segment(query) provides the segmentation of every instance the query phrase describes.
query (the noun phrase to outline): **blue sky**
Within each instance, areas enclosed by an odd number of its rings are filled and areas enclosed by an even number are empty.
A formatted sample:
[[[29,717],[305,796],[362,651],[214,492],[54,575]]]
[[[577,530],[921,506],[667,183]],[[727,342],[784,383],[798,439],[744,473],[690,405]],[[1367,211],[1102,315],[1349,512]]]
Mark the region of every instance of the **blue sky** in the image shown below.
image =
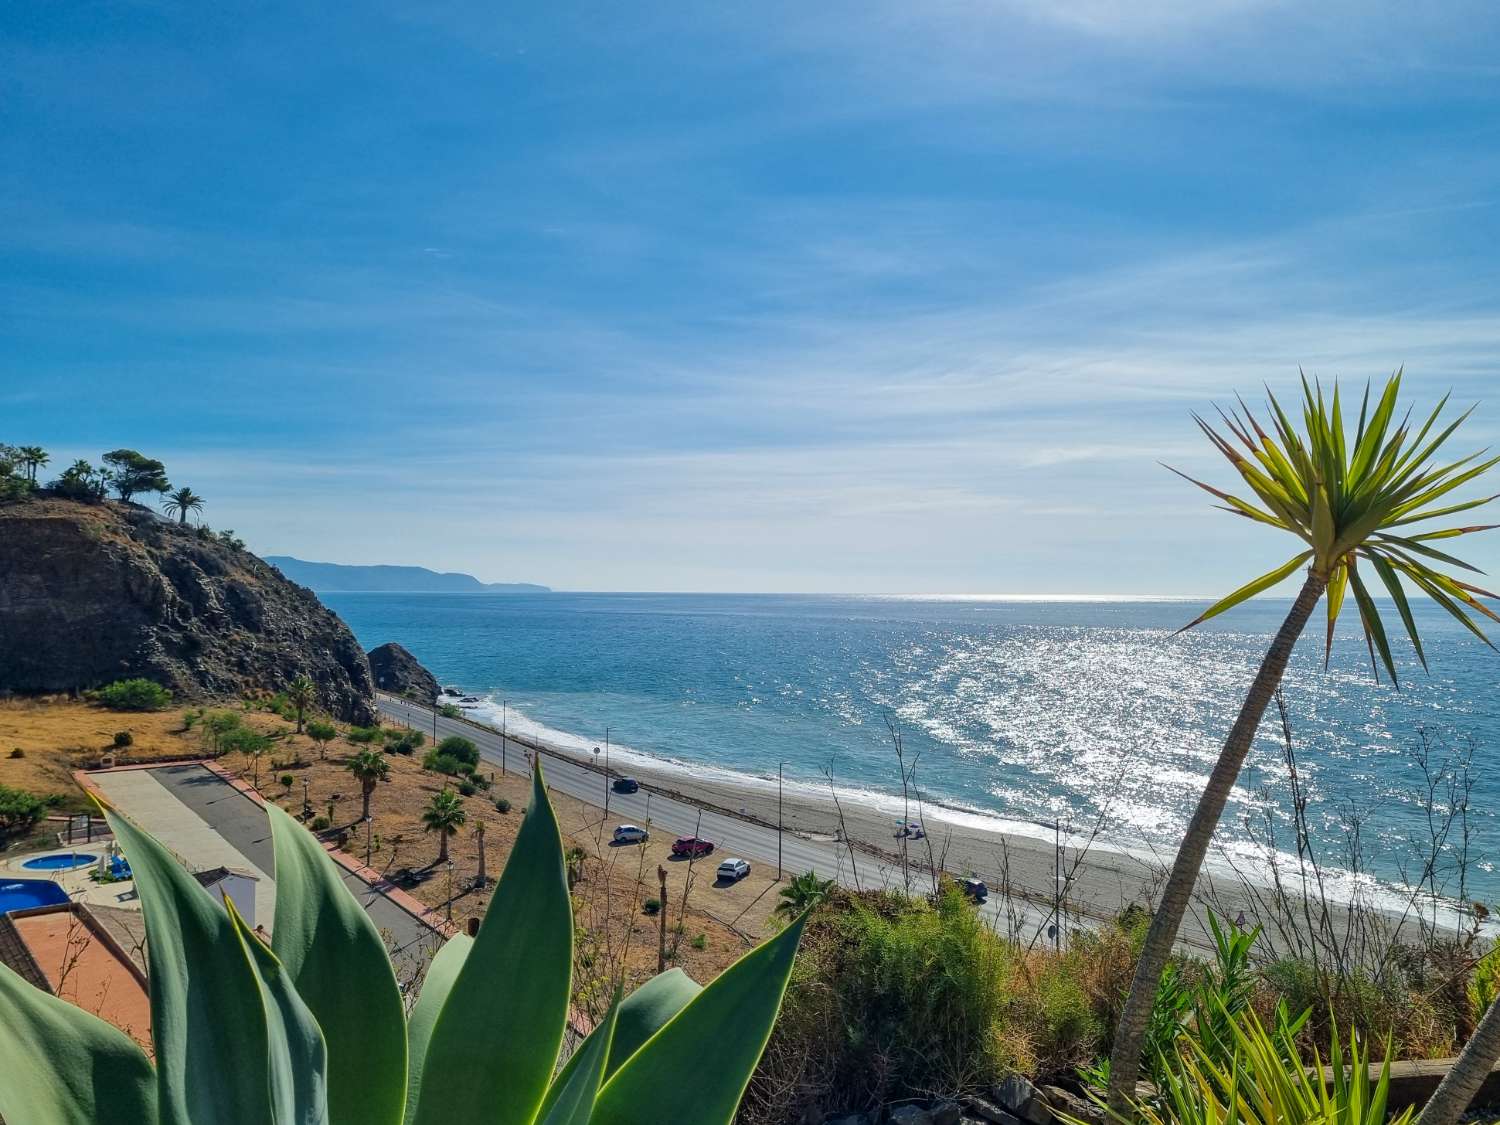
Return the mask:
[[[59,461],[127,444],[165,459],[173,478],[208,496],[208,522],[237,529],[257,551],[333,561],[414,563],[573,589],[1214,593],[1290,555],[1276,536],[1218,514],[1156,461],[1226,479],[1188,414],[1265,382],[1291,391],[1297,370],[1361,380],[1405,363],[1414,395],[1484,399],[1469,444],[1500,439],[1500,212],[1499,18],[1489,6],[1204,2],[864,3],[467,5],[459,3],[6,5],[0,30],[0,440],[45,444]],[[1500,545],[1474,545],[1475,560],[1500,565]]]

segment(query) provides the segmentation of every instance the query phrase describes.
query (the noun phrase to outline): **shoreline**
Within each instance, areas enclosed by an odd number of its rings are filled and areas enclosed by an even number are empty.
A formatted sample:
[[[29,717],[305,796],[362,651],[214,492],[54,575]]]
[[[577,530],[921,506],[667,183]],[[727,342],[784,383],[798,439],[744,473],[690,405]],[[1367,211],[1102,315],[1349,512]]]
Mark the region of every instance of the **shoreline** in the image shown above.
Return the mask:
[[[952,808],[911,798],[907,819],[925,824],[927,839],[906,841],[906,881],[917,894],[931,888],[933,867],[957,876],[976,875],[986,881],[1002,921],[1013,931],[1038,930],[1036,915],[1045,915],[1042,927],[1060,920],[1060,933],[1045,939],[1061,941],[1069,930],[1107,924],[1128,907],[1151,905],[1174,856],[1107,838],[1100,824],[1083,833],[1057,833],[1045,824]],[[797,838],[839,845],[900,874],[903,862],[902,843],[893,830],[902,819],[902,798],[853,787],[830,790],[799,780],[782,786],[779,800],[782,829]],[[630,749],[614,750],[610,752],[610,776],[634,776],[644,789],[775,831],[778,826],[777,779],[670,760]],[[1264,940],[1279,946],[1267,905],[1274,893],[1274,880],[1265,856],[1232,856],[1219,852],[1200,877],[1192,920],[1186,923],[1180,942],[1199,951],[1213,948],[1205,916],[1209,909],[1223,917],[1265,922]],[[1398,933],[1418,926],[1411,894],[1368,877],[1324,869],[1325,878],[1346,893],[1326,896],[1331,917],[1337,927],[1354,923],[1358,914],[1377,913]],[[604,765],[575,734],[556,732],[578,743],[577,747],[532,732],[513,734],[506,728],[505,739],[526,749],[563,758],[604,777]],[[473,706],[460,708],[464,722],[493,735],[502,733],[499,725],[484,721]],[[1300,905],[1304,884],[1283,872],[1283,890]],[[1252,862],[1267,866],[1263,880],[1255,880],[1243,869]]]

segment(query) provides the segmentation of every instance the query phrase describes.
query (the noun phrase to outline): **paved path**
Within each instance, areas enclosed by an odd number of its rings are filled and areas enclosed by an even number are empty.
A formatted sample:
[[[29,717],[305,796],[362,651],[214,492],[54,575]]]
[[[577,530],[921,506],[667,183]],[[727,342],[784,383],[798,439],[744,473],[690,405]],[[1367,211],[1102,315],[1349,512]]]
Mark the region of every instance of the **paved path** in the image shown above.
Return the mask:
[[[256,897],[257,920],[270,929],[274,914],[274,853],[267,816],[257,802],[202,765],[188,764],[145,769],[98,773],[92,777],[113,803],[162,841],[194,871],[221,865],[249,869],[260,876]],[[344,882],[387,937],[399,979],[406,982],[442,941],[431,928],[352,873],[341,869]]]

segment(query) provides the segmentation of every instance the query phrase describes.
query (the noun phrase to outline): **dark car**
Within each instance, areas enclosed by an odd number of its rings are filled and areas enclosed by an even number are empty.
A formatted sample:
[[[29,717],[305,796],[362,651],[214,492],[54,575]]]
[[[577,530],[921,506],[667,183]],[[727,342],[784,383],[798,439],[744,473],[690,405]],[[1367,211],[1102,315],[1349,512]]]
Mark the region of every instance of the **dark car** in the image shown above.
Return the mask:
[[[675,839],[671,849],[673,855],[677,856],[693,858],[707,855],[713,852],[715,846],[713,842],[693,836],[686,836]]]
[[[960,887],[965,896],[977,904],[981,904],[986,901],[989,893],[986,883],[977,877],[968,877],[960,881]]]
[[[636,779],[627,777],[622,777],[614,780],[612,784],[612,790],[617,793],[626,794],[632,794],[638,792],[640,788],[639,782]]]

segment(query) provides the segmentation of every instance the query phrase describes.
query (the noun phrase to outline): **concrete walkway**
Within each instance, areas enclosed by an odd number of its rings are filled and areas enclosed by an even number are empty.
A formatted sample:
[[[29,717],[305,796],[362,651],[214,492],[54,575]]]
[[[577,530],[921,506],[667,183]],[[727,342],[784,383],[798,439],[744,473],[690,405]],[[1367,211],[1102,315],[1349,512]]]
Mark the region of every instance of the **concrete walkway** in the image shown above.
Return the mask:
[[[274,852],[268,820],[262,806],[218,775],[197,763],[97,773],[90,777],[110,801],[179,856],[191,871],[223,865],[253,871],[261,878],[256,890],[256,919],[270,931],[275,915]],[[385,937],[399,980],[404,984],[413,978],[443,942],[434,929],[347,870],[340,870],[345,883]]]

